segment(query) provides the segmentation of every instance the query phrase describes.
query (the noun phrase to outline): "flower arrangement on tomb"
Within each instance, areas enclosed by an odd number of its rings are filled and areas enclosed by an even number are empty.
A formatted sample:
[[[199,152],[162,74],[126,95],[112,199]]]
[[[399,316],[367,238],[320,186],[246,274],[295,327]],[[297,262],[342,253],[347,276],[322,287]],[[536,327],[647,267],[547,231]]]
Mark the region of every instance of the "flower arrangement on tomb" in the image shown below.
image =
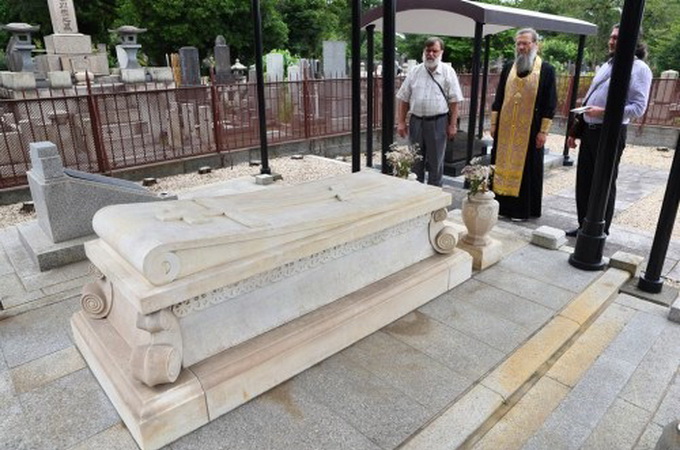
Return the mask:
[[[397,144],[395,143],[390,146],[391,152],[390,150],[386,155],[387,160],[392,167],[392,171],[393,175],[402,178],[408,178],[412,167],[415,162],[422,159],[422,156],[417,153],[418,148],[417,144],[412,145],[404,144]]]
[[[494,169],[494,165],[483,165],[481,157],[471,159],[469,166],[468,164],[463,168],[462,173],[469,187],[468,197],[473,196],[478,193],[484,193],[489,191],[491,187],[491,182],[493,177]]]

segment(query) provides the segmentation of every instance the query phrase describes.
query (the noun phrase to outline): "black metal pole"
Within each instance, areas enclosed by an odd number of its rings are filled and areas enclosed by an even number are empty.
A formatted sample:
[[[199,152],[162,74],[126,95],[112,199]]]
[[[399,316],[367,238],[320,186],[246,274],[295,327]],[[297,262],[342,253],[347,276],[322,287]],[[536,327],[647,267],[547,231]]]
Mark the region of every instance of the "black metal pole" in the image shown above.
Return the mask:
[[[483,24],[476,21],[475,30],[474,47],[472,65],[472,74],[468,123],[467,157],[466,162],[468,165],[472,159],[475,136],[475,131],[476,115],[479,91],[480,60],[481,56]]]
[[[367,51],[367,59],[366,63],[367,77],[367,103],[366,148],[366,163],[367,167],[373,167],[373,131],[374,97],[374,39],[374,33],[375,25],[372,24],[366,27]]]
[[[574,252],[569,259],[570,265],[585,270],[601,270],[605,264],[602,257],[606,236],[604,232],[605,224],[605,212],[610,191],[614,166],[617,162],[618,145],[621,132],[626,95],[621,94],[628,92],[634,59],[634,55],[644,8],[645,0],[625,0],[622,13],[617,44],[613,64],[610,85],[608,90],[606,107],[594,171],[593,182],[588,204],[588,209],[582,228],[578,234]]]
[[[680,200],[680,155],[680,134],[679,134],[667,185],[661,209],[651,250],[648,260],[647,268],[643,276],[641,276],[638,283],[638,287],[645,292],[658,293],[662,291],[663,283],[660,277],[664,261],[675,223],[678,207]]]
[[[351,58],[352,64],[351,70],[352,82],[351,81],[352,89],[352,140],[352,172],[357,172],[361,170],[361,73],[360,68],[361,55],[360,28],[361,0],[351,0],[352,20],[352,34],[351,38],[352,54]]]
[[[579,35],[579,43],[577,56],[573,78],[572,87],[570,95],[570,102],[569,109],[570,111],[576,107],[576,102],[578,94],[579,84],[586,37],[585,35]],[[563,166],[573,166],[574,163],[569,154],[569,149],[567,141],[568,139],[568,132],[572,125],[574,120],[574,113],[570,112],[569,111],[567,125],[563,150]]]
[[[264,86],[263,65],[262,61],[263,57],[262,32],[261,27],[261,14],[259,0],[252,0],[252,10],[255,38],[255,57],[257,86],[258,108],[258,114],[260,133],[261,163],[260,174],[271,174],[268,158],[266,118],[266,112]]]
[[[383,5],[383,69],[382,73],[383,81],[383,105],[382,128],[382,156],[381,160],[382,168],[382,173],[388,173],[388,169],[387,154],[394,139],[395,101],[395,56],[396,10],[396,0],[384,0]]]
[[[484,51],[484,58],[482,80],[481,98],[479,110],[479,115],[478,132],[477,136],[481,139],[483,136],[485,116],[486,100],[487,91],[490,50],[490,41],[491,35],[487,35],[484,39],[485,40]]]

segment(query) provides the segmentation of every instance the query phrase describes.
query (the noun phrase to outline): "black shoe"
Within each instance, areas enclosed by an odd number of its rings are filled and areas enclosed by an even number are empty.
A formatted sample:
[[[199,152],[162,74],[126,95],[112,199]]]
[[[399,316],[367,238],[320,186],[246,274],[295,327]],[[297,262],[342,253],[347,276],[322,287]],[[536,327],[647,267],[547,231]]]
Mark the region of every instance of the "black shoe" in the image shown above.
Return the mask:
[[[576,229],[569,230],[565,232],[566,236],[569,237],[576,237],[578,233],[579,229],[580,228],[576,228]]]

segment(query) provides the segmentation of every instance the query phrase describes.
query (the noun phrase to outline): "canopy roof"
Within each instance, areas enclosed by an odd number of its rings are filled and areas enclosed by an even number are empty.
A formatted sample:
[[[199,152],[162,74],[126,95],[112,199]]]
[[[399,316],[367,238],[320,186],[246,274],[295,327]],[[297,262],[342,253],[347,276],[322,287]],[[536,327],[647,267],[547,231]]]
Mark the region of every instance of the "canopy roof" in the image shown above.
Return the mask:
[[[522,9],[463,0],[398,0],[396,8],[396,32],[408,34],[423,34],[460,37],[475,37],[475,23],[483,23],[483,35],[495,34],[509,29],[521,27],[530,27],[540,30],[585,35],[597,34],[597,25],[576,19]],[[383,6],[368,11],[362,15],[361,26],[376,25],[376,31],[382,31],[383,23]]]

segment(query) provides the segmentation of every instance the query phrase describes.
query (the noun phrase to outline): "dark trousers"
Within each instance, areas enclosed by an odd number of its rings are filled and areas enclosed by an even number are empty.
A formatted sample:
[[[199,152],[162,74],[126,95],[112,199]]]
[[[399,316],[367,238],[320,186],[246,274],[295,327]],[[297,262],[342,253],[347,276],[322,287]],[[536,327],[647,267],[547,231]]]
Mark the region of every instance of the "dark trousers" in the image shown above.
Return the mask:
[[[579,227],[582,227],[585,218],[588,210],[589,199],[593,184],[594,173],[599,141],[602,133],[602,127],[591,127],[587,126],[581,140],[578,157],[576,183],[576,202]],[[605,220],[605,227],[604,231],[608,234],[614,212],[616,193],[616,181],[618,174],[618,167],[620,160],[626,141],[626,132],[627,128],[624,124],[621,129],[621,133],[613,167],[612,179],[609,196],[606,203]]]
[[[414,164],[413,171],[417,176],[418,181],[424,182],[426,168],[428,172],[428,184],[436,186],[441,186],[443,181],[444,159],[447,142],[447,136],[448,116],[445,114],[432,119],[423,119],[412,115],[409,122],[409,135],[411,143],[419,146],[418,152],[424,158]]]

